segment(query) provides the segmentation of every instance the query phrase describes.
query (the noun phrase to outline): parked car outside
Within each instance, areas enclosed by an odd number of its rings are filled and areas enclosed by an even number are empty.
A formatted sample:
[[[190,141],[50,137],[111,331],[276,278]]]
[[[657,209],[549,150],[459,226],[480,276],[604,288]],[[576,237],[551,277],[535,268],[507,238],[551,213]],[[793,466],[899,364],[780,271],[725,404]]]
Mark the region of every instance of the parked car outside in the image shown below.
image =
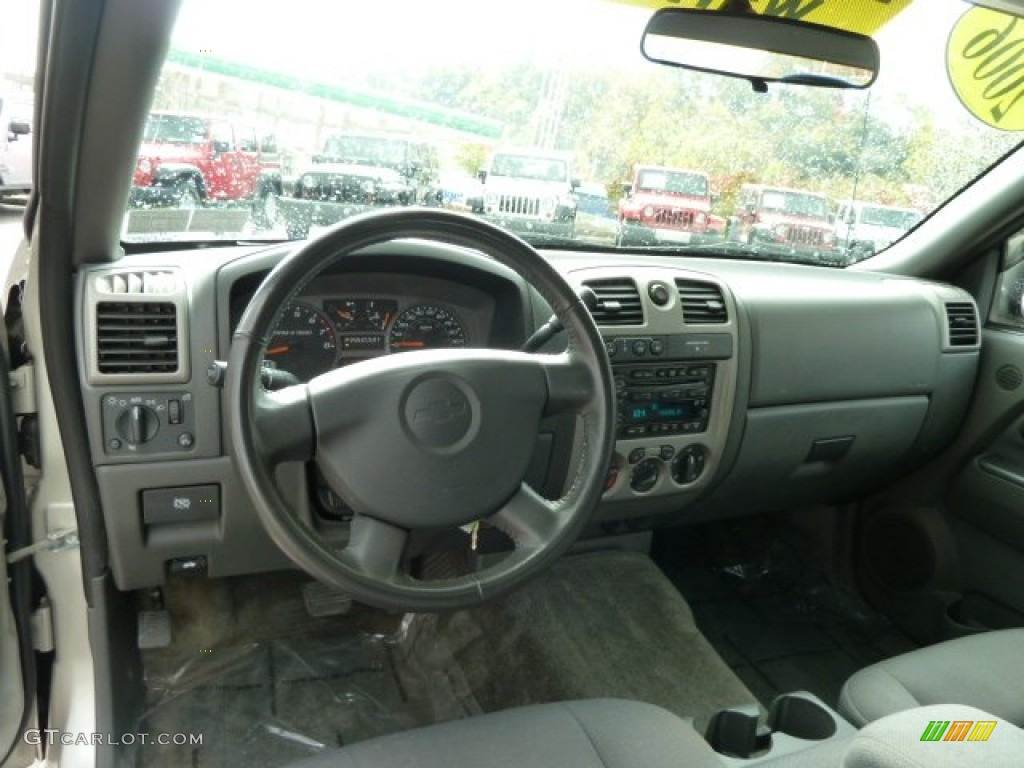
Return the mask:
[[[836,243],[838,248],[845,250],[851,260],[855,261],[866,258],[887,247],[902,236],[924,218],[922,212],[914,208],[885,205],[865,201],[843,200],[839,202],[836,217]]]
[[[243,202],[252,204],[256,224],[268,225],[276,215],[276,197],[281,191],[280,163],[275,140],[265,135],[258,139],[255,129],[223,118],[170,112],[154,112],[148,118],[134,174],[130,197],[130,206],[136,208],[172,206],[179,208],[195,208],[205,204]]]
[[[828,201],[825,196],[804,190],[765,185],[749,184],[741,188],[737,210],[727,231],[727,238],[753,246],[766,255],[782,257],[792,254],[801,254],[823,263],[835,262],[839,256],[836,245],[834,228],[830,220]]]
[[[702,171],[668,167],[641,165],[636,168],[626,196],[620,203],[618,245],[652,245],[660,243],[696,243],[707,239],[712,198],[708,174]]]
[[[32,104],[25,100],[19,100],[16,96],[0,93],[0,202],[12,196],[28,195],[32,186],[32,153],[31,126]]]
[[[567,153],[535,148],[510,148],[497,149],[492,155],[488,166],[480,171],[479,177],[483,186],[482,197],[475,201],[473,210],[500,225],[517,232],[531,232],[569,238],[574,238],[577,206],[573,193],[580,183],[573,177],[571,157]]]

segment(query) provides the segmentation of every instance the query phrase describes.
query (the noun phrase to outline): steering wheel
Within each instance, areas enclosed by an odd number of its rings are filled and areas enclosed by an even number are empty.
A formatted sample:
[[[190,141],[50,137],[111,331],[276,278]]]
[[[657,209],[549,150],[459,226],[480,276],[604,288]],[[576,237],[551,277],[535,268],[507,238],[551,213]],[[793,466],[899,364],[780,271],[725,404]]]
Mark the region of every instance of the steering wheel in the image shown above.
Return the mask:
[[[430,611],[466,607],[513,590],[554,562],[580,534],[601,494],[614,443],[614,384],[603,342],[586,307],[565,280],[526,242],[480,219],[441,210],[396,209],[353,216],[293,251],[268,275],[249,304],[233,336],[225,382],[231,445],[237,470],[269,536],[302,570],[363,602],[388,609]],[[333,370],[302,384],[268,392],[261,383],[262,354],[281,313],[313,277],[373,244],[406,239],[432,240],[478,251],[520,273],[548,303],[568,333],[567,351],[556,355],[485,349],[418,350],[377,358]],[[409,532],[462,526],[483,520],[503,530],[515,544],[512,551],[497,563],[470,574],[442,580],[417,580],[402,563]],[[284,461],[315,461],[331,489],[354,510],[348,543],[339,550],[291,510],[274,480],[274,469]],[[580,427],[571,483],[562,498],[549,502],[524,483],[542,416],[575,412]]]

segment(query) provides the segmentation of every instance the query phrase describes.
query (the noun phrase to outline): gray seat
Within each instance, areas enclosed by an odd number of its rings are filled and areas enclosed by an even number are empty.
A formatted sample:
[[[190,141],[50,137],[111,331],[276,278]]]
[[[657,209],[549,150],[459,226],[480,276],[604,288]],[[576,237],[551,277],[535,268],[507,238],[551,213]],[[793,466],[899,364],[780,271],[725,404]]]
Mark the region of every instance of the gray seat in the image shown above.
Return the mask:
[[[1024,628],[994,631],[948,641],[885,660],[857,672],[844,684],[839,701],[839,711],[849,721],[858,727],[890,714],[917,707],[935,704],[961,704],[978,708],[1019,726],[1024,724]]]
[[[687,722],[659,707],[634,701],[602,699],[529,706],[408,731],[355,744],[339,750],[331,750],[296,764],[293,768],[443,768],[478,766],[497,768],[721,768],[723,762]]]

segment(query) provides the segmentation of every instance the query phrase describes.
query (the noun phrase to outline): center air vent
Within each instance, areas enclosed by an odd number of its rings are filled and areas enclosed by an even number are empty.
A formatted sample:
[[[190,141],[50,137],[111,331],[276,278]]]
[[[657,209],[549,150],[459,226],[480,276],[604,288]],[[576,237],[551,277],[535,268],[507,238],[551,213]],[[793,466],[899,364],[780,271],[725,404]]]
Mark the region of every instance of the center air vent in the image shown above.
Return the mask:
[[[179,370],[177,308],[174,302],[122,302],[98,302],[96,306],[96,333],[97,369],[102,374],[173,374]]]
[[[966,302],[961,303],[949,303],[945,305],[948,323],[949,345],[955,347],[973,346],[977,345],[979,340],[977,320],[973,304]]]
[[[593,318],[598,326],[642,325],[644,317],[640,294],[634,281],[629,278],[609,278],[584,281],[584,285],[592,289],[598,298],[599,304],[592,312]]]
[[[721,290],[716,284],[696,281],[676,279],[676,286],[679,293],[683,314],[684,322],[688,324],[722,324],[728,322],[728,313]]]

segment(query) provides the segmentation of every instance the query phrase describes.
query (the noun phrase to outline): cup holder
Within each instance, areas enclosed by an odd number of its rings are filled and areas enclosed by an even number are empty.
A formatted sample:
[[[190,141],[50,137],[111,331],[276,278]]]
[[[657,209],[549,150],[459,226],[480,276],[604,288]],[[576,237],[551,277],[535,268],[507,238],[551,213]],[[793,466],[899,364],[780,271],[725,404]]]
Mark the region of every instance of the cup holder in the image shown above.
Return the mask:
[[[785,694],[776,698],[770,706],[767,718],[767,725],[773,733],[783,733],[798,739],[818,741],[831,738],[837,731],[837,724],[832,714],[814,700],[795,694]]]

